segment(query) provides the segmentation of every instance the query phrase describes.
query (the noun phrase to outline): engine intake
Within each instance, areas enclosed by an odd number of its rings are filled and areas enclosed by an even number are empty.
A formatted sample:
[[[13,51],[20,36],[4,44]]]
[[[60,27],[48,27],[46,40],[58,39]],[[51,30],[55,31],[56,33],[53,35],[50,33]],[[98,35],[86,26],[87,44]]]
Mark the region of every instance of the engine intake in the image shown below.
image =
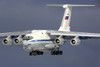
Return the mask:
[[[15,43],[17,43],[18,45],[19,41],[18,39],[17,39],[15,39]]]
[[[13,44],[13,38],[12,40],[11,36],[9,36],[2,41],[4,45],[9,45]]]
[[[71,40],[70,41],[71,45],[79,45],[81,41],[78,37],[76,37]]]
[[[23,41],[22,36],[20,36],[15,39],[14,40],[14,44],[23,44]]]
[[[57,40],[56,38],[54,42],[57,44],[62,45],[66,42],[66,40],[62,38],[58,38]]]
[[[4,44],[7,44],[8,42],[5,38],[3,41]]]

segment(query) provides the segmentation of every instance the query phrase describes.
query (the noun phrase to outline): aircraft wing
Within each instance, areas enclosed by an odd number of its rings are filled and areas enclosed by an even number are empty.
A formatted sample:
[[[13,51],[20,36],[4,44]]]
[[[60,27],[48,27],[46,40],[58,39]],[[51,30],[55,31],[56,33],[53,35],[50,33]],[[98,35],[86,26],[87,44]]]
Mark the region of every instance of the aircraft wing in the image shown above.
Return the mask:
[[[0,33],[0,38],[4,38],[8,36],[15,36],[24,35],[32,32],[30,31],[18,31],[16,32],[12,32]]]
[[[57,31],[53,32],[55,31],[48,33],[51,35],[60,36],[73,37],[77,37],[75,36],[86,38],[100,38],[100,33],[93,33],[81,32],[69,32]]]

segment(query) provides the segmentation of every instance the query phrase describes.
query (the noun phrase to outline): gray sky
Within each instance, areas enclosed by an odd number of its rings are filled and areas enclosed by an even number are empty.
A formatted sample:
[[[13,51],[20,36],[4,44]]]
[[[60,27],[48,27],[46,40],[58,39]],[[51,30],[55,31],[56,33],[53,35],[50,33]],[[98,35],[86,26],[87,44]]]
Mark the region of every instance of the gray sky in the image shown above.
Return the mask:
[[[100,1],[98,0],[0,0],[0,32],[8,32],[25,30],[40,29],[52,29],[57,30],[59,27],[63,16],[64,10],[63,8],[57,7],[46,7],[45,4],[84,4],[96,4],[100,5]],[[30,57],[27,52],[24,51],[21,46],[14,45],[10,46],[4,46],[1,42],[0,49],[0,67],[37,67],[44,67],[42,66],[49,67],[88,67],[99,67],[100,65],[100,40],[92,39],[94,40],[90,40],[82,41],[82,43],[78,46],[71,46],[69,42],[69,41],[64,45],[60,49],[64,51],[64,54],[61,56],[51,56],[50,53],[46,53],[42,56],[38,56],[34,57],[35,56]],[[100,33],[100,7],[86,7],[80,8],[82,7],[75,7],[77,8],[73,8],[72,15],[71,26],[71,30],[74,31],[91,32]],[[1,41],[2,43],[2,40]]]

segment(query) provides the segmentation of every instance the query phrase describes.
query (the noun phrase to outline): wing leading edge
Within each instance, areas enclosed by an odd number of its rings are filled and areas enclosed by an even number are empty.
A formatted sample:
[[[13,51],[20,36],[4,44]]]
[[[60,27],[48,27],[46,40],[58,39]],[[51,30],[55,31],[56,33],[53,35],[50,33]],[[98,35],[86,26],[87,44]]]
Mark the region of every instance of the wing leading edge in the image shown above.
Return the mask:
[[[16,32],[12,32],[0,33],[0,38],[4,38],[10,36],[16,36],[23,35],[31,33],[31,31],[18,31]]]
[[[80,37],[84,37],[95,38],[100,38],[100,33],[93,33],[81,32],[66,32],[60,31],[57,31],[53,32],[49,32],[50,35],[61,36],[72,37],[76,37],[76,36]]]

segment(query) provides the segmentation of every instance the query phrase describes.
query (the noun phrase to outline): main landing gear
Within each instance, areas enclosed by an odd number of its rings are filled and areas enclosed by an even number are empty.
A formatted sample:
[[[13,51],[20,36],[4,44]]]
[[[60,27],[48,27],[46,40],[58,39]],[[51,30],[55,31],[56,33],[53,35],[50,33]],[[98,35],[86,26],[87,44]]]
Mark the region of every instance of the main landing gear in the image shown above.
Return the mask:
[[[43,52],[39,51],[33,51],[29,53],[30,56],[34,56],[33,55],[35,56],[38,55],[43,55]]]
[[[51,55],[62,55],[63,53],[63,51],[51,51]]]
[[[28,54],[31,56],[43,55],[43,52],[41,51],[33,51]],[[51,51],[51,55],[62,55],[63,53],[63,51]]]

